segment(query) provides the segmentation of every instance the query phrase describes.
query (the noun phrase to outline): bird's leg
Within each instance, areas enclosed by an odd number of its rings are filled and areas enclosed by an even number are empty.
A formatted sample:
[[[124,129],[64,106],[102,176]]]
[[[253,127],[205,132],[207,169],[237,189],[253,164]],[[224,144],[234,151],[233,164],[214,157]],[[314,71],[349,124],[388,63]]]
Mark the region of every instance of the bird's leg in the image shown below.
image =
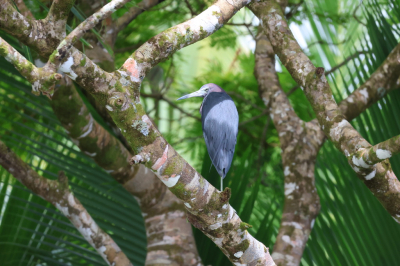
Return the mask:
[[[221,175],[220,179],[221,177],[221,191],[223,191],[223,177]]]

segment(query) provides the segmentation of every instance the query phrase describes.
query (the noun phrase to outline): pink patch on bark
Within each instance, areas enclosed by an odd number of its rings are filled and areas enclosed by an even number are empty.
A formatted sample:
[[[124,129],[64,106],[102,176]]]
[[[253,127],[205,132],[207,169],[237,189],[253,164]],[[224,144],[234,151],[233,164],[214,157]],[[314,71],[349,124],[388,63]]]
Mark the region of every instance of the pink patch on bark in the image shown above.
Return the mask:
[[[156,163],[152,166],[152,169],[155,170],[159,170],[167,160],[168,152],[168,144],[165,149],[161,158],[157,159]]]
[[[133,77],[138,79],[139,77],[139,73],[137,68],[137,64],[135,60],[131,58],[129,58],[124,64],[123,66],[127,71],[129,75]]]

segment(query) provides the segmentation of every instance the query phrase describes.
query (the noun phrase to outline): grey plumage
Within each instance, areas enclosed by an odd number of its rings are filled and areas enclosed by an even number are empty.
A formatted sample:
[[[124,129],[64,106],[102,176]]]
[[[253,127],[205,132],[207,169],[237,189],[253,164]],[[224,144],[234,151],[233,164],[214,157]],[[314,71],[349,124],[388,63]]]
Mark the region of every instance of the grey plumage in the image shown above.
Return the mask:
[[[238,114],[234,103],[229,95],[224,92],[211,92],[206,97],[203,102],[201,113],[203,134],[206,144],[208,152],[212,162],[220,176],[224,179],[231,166],[231,163],[233,158],[238,130]]]
[[[238,123],[239,121],[237,109],[231,97],[221,88],[215,84],[211,83],[203,86],[197,91],[179,98],[178,100],[193,97],[205,97],[200,108],[203,133],[209,155],[214,166],[221,177],[221,191],[222,189],[222,181],[225,177],[231,166],[236,144],[238,129]]]

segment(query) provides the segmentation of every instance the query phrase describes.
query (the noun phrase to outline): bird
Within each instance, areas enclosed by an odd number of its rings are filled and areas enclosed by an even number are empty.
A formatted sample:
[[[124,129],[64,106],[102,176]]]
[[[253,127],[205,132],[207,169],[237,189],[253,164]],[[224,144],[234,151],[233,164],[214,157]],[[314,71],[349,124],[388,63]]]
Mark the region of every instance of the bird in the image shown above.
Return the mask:
[[[237,109],[231,97],[219,86],[213,83],[203,85],[198,91],[182,96],[176,100],[181,100],[193,97],[204,97],[203,101],[200,107],[201,120],[202,124],[203,135],[211,161],[221,178],[221,192],[223,189],[223,180],[225,177],[231,166],[237,140],[239,118]]]

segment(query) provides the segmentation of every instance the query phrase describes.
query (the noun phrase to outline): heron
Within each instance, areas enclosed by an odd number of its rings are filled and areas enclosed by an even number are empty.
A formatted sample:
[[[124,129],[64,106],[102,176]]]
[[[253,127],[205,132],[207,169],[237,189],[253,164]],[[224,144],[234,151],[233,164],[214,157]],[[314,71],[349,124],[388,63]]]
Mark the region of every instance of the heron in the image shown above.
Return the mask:
[[[221,183],[221,192],[223,189],[223,180],[225,177],[231,166],[237,140],[238,128],[239,119],[237,109],[232,99],[222,88],[215,84],[211,83],[203,85],[198,91],[182,96],[176,100],[181,100],[193,97],[202,97],[204,98],[199,110],[201,115],[202,129],[209,156],[220,177]]]

